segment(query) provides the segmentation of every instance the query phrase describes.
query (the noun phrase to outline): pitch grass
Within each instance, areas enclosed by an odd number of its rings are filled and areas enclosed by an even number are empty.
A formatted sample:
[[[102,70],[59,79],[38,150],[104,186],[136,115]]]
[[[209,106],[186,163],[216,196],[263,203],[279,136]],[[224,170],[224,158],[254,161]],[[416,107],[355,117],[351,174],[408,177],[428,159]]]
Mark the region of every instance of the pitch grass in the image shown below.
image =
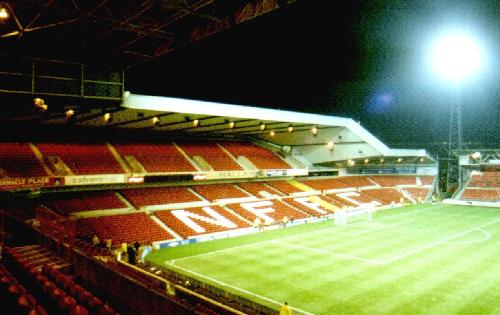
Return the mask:
[[[263,232],[245,236],[155,251],[146,257],[149,262],[165,266],[277,309],[282,302],[287,301],[294,309],[294,314],[463,314],[500,314],[500,209],[439,204],[411,206],[380,211],[375,213],[371,222],[366,217],[350,218],[346,226],[339,226],[330,221]]]

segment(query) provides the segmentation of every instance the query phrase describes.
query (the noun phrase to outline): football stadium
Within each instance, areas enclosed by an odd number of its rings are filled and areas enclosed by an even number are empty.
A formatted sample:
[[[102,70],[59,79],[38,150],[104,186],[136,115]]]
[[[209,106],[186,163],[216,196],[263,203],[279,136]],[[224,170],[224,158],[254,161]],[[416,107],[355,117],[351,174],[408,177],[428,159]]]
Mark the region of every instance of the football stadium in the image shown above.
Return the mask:
[[[470,109],[469,88],[474,76],[487,76],[486,66],[495,69],[494,57],[461,32],[432,39],[430,62],[440,80],[450,80],[451,90],[433,82],[431,89],[445,89],[446,101],[431,101],[436,90],[417,98],[421,86],[410,79],[399,85],[399,94],[388,88],[367,95],[365,87],[349,85],[368,69],[385,70],[373,62],[390,59],[386,48],[375,51],[376,42],[365,44],[356,59],[347,58],[362,41],[370,42],[370,24],[385,30],[405,12],[439,11],[437,5],[417,6],[396,1],[354,2],[350,8],[306,0],[250,0],[44,1],[0,1],[0,131],[0,269],[2,306],[10,314],[118,314],[279,315],[302,314],[500,314],[500,111],[493,76],[480,82],[482,96],[474,99],[476,108]],[[279,33],[273,25],[285,25],[295,33],[299,20],[313,43],[315,26],[340,27],[332,34],[350,43],[330,65],[339,71],[334,79],[303,77],[298,84],[284,72],[274,90],[267,87],[305,48],[271,66],[255,69],[257,65],[275,57],[268,55],[236,64],[222,51],[251,50],[247,56],[291,42],[274,43]],[[218,75],[246,70],[263,77],[261,84],[254,85],[243,75],[217,80]],[[477,1],[476,12],[499,10],[497,2]],[[307,53],[312,63],[299,70],[326,62],[320,54]],[[409,114],[400,113],[402,106],[428,100]],[[262,51],[250,47],[258,37],[267,43]],[[416,12],[403,18],[411,27],[417,18]],[[193,70],[206,53],[208,65]],[[366,34],[355,37],[351,27]],[[206,72],[224,64],[219,73]],[[417,111],[435,114],[418,117]]]

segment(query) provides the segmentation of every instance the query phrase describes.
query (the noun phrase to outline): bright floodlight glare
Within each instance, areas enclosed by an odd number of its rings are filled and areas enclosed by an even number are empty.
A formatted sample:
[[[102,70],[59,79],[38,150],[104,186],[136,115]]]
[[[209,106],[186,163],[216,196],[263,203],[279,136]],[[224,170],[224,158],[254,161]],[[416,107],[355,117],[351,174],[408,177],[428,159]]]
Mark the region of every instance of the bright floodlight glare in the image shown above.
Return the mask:
[[[476,40],[469,35],[464,33],[451,33],[453,34],[448,34],[436,40],[431,51],[431,60],[433,69],[442,77],[451,81],[458,82],[471,75],[480,68],[482,61],[481,50]]]
[[[7,19],[9,16],[9,14],[7,10],[5,9],[7,8],[1,7],[0,8],[0,19]]]
[[[479,152],[474,152],[471,156],[472,158],[476,160],[480,158],[481,157],[481,153]]]

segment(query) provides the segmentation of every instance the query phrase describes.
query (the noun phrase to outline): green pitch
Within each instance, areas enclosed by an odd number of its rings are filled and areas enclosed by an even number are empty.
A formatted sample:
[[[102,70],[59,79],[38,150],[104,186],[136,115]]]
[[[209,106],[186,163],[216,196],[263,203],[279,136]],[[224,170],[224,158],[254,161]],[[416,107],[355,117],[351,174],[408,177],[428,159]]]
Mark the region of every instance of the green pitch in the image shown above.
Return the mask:
[[[303,225],[258,233],[246,236],[156,251],[146,257],[149,262],[168,267],[226,290],[278,309],[280,304],[287,300],[296,314],[490,314],[500,315],[500,209],[438,204],[413,206],[385,210],[374,213],[372,221],[368,221],[366,215],[349,218],[346,226],[333,225],[333,221]]]

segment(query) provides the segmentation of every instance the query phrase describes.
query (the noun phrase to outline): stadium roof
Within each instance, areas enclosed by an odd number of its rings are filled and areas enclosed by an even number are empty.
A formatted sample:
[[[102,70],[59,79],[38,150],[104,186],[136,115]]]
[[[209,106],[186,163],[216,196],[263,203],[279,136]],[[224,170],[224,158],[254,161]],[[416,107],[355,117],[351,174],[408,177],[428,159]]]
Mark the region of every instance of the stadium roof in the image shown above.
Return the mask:
[[[9,96],[4,98],[3,89],[25,79],[15,89],[26,88],[33,96],[38,94],[52,78],[32,79],[32,69],[42,76],[53,75],[44,72],[46,65],[8,69],[17,63],[10,60],[20,56],[62,60],[70,62],[109,67],[128,71],[121,82],[127,89],[143,94],[162,95],[319,113],[352,117],[360,122],[386,143],[405,148],[417,142],[420,147],[448,149],[450,92],[420,76],[421,54],[427,36],[455,19],[462,25],[475,26],[494,51],[498,51],[498,19],[497,1],[488,0],[471,2],[464,5],[463,1],[424,1],[412,2],[395,0],[355,1],[344,2],[317,0],[96,0],[81,1],[63,0],[0,0],[0,6],[7,6],[11,18],[0,22],[0,104],[16,103],[7,110],[15,111],[24,103]],[[498,147],[499,109],[494,92],[498,90],[497,67],[491,66],[492,74],[462,92],[460,96],[463,104],[475,104],[463,108],[463,142],[472,147]],[[68,103],[72,105],[82,100],[77,98]]]
[[[285,7],[297,0],[266,0],[260,1],[238,0],[128,0],[110,1],[106,0],[60,1],[9,0],[0,2],[0,6],[6,8],[10,18],[0,22],[0,50],[42,57],[56,58],[59,56],[71,61],[96,63],[96,60],[105,65],[126,67],[152,60],[170,53],[177,49],[261,16]]]
[[[434,160],[422,149],[391,149],[353,119],[340,117],[280,110],[167,97],[142,95],[125,92],[122,104],[104,107],[49,106],[48,111],[41,111],[32,106],[24,111],[12,112],[3,115],[1,127],[6,132],[16,130],[12,135],[31,139],[52,133],[60,140],[77,138],[81,140],[132,139],[185,139],[198,141],[205,139],[244,139],[270,146],[284,148],[303,156],[312,164],[328,164],[351,159],[362,159],[380,157],[390,158],[411,157],[415,160],[423,157],[430,161]],[[8,141],[8,132],[3,139]],[[68,115],[68,109],[73,111]],[[108,119],[103,118],[108,113]]]
[[[393,149],[389,148],[358,123],[349,118],[338,117],[261,108],[175,98],[131,94],[127,91],[122,106],[125,110],[121,110],[114,115],[112,126],[120,128],[147,129],[159,132],[182,134],[190,138],[198,139],[205,137],[243,138],[296,148],[313,164],[351,159],[388,156],[393,157],[427,157],[426,150]],[[101,124],[101,118],[97,117],[88,121],[89,124]],[[153,126],[153,117],[159,118]]]

